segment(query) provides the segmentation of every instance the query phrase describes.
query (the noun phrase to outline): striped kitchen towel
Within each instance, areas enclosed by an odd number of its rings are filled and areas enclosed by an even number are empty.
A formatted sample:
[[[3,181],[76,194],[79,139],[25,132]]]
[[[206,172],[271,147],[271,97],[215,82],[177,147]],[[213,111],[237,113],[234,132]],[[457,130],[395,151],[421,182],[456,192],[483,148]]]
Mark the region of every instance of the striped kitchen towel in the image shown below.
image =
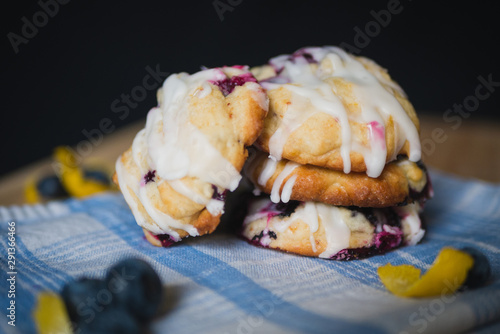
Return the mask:
[[[121,194],[109,193],[82,200],[73,199],[44,205],[0,208],[1,291],[0,296],[1,313],[0,330],[7,333],[33,333],[36,329],[31,315],[37,293],[49,290],[58,292],[67,281],[80,277],[102,278],[109,266],[126,257],[140,257],[151,263],[160,275],[166,290],[167,310],[151,327],[153,333],[432,333],[476,332],[481,333],[500,333],[500,186],[474,181],[461,180],[432,171],[435,198],[429,201],[426,208],[427,235],[419,245],[393,251],[385,255],[357,261],[341,262],[298,256],[252,246],[222,229],[209,236],[192,238],[167,249],[153,247],[144,238]],[[403,299],[390,294],[378,280],[377,269],[382,264],[411,264],[424,270],[428,268],[441,249],[446,246],[477,248],[487,256],[492,266],[493,280],[484,287],[447,296],[423,299]],[[8,274],[10,270],[7,263],[9,222],[16,222],[15,271],[16,327],[8,325]]]

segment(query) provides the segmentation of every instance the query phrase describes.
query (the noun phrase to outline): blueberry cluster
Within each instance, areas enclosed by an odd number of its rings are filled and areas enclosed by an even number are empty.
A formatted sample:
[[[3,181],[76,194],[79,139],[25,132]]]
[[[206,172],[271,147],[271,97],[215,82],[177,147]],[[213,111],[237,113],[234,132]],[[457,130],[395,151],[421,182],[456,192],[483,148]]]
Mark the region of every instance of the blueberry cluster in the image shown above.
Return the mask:
[[[122,261],[110,268],[104,280],[83,278],[70,282],[64,286],[61,295],[65,303],[70,320],[75,326],[75,333],[85,334],[90,333],[142,333],[146,331],[148,322],[158,313],[162,297],[162,286],[160,278],[151,266],[143,260],[133,258]]]

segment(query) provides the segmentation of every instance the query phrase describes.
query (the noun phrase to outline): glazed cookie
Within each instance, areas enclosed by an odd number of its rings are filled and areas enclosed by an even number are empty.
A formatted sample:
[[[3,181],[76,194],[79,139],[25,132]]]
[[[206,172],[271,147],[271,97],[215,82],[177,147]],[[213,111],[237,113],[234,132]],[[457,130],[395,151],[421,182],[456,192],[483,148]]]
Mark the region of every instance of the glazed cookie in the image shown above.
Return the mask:
[[[371,208],[338,207],[315,202],[305,202],[291,201],[287,203],[273,203],[267,198],[259,198],[252,203],[242,227],[241,234],[246,240],[256,245],[303,255],[338,260],[351,260],[384,253],[401,246],[417,244],[425,233],[419,216],[420,208],[418,203],[410,204],[405,206],[375,209]]]
[[[427,183],[428,177],[424,166],[420,163],[414,163],[405,158],[387,164],[378,178],[372,178],[361,172],[346,174],[340,171],[328,169],[311,165],[302,165],[284,159],[277,162],[270,158],[266,153],[255,151],[245,168],[245,174],[259,190],[271,195],[271,200],[276,203],[281,202],[285,203],[290,200],[307,201],[316,201],[332,205],[368,207],[385,207],[399,205],[403,203],[410,203],[425,197],[431,197],[425,193],[431,190]]]
[[[377,177],[381,174],[385,164],[396,159],[398,155],[407,155],[412,162],[420,161],[421,151],[419,136],[419,122],[415,112],[404,92],[390,77],[385,70],[371,60],[351,55],[336,47],[314,47],[301,49],[293,54],[272,58],[269,64],[252,70],[268,93],[270,104],[263,131],[257,141],[259,147],[270,154],[273,159],[278,160],[284,158],[302,164],[311,164],[322,167],[349,172],[366,172],[369,177]]]
[[[248,155],[246,148],[254,142],[261,131],[268,107],[267,95],[246,67],[236,66],[210,69],[190,75],[186,73],[175,74],[168,77],[158,95],[159,105],[148,113],[146,125],[136,136],[131,147],[118,158],[114,180],[119,186],[138,223],[144,230],[149,241],[156,245],[166,246],[187,236],[195,236],[211,233],[218,224],[223,211],[225,192],[235,190],[241,178],[240,172]]]

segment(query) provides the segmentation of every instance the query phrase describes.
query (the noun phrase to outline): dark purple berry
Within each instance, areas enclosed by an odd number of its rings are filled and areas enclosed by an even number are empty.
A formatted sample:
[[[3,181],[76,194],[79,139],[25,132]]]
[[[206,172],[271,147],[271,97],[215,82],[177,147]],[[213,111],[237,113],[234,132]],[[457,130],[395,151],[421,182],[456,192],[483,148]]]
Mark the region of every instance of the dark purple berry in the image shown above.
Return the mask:
[[[277,239],[277,236],[275,232],[273,231],[269,231],[269,232],[268,234],[271,239]]]
[[[344,249],[335,254],[330,259],[336,260],[339,261],[349,261],[353,260],[366,258],[375,255],[380,254],[380,252],[374,247],[370,247],[366,248]]]
[[[311,54],[305,51],[305,49],[301,49],[293,53],[288,59],[289,61],[296,62],[294,61],[298,58],[303,58],[309,63],[318,63]]]
[[[219,87],[224,96],[228,95],[233,91],[236,86],[241,86],[245,84],[247,82],[257,82],[257,81],[253,76],[253,75],[249,73],[248,73],[243,74],[238,76],[234,76],[230,78],[226,78],[222,80],[216,81],[212,81],[213,84]]]
[[[154,182],[155,174],[156,174],[156,170],[151,170],[153,171],[149,171],[145,174],[143,179],[144,179],[145,184],[146,184],[150,182]]]
[[[402,240],[402,232],[400,233],[392,233],[384,231],[380,232],[375,235],[375,245],[377,249],[381,252],[386,252],[397,247],[401,244]]]
[[[212,199],[218,200],[220,201],[224,201],[226,197],[227,191],[228,190],[224,190],[221,194],[218,190],[218,187],[212,184],[213,193],[212,195]]]
[[[307,53],[303,53],[302,56],[303,57],[309,62],[307,63],[317,63],[317,62],[313,57],[311,54]]]
[[[164,247],[168,247],[175,243],[175,242],[169,234],[160,234],[162,235],[157,235],[155,236],[160,242],[163,248]]]
[[[280,212],[279,216],[282,217],[286,217],[291,216],[291,214],[295,212],[296,208],[303,202],[297,201],[292,200],[286,203],[280,202],[276,205],[276,210]]]
[[[263,236],[264,232],[262,230],[259,234],[254,236],[251,240],[252,241],[258,241],[256,242],[260,241],[260,240]]]

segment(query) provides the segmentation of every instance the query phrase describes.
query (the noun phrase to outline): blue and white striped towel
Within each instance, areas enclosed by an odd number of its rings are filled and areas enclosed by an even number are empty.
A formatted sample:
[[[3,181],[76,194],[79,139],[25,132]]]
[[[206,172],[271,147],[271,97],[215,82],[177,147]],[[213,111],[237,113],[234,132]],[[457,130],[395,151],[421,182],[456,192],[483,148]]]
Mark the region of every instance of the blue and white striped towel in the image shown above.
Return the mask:
[[[380,333],[441,333],[474,331],[482,333],[500,333],[500,186],[472,181],[465,181],[432,172],[435,195],[426,208],[428,234],[421,244],[361,261],[339,262],[303,257],[255,247],[230,234],[218,232],[210,236],[191,239],[167,249],[153,247],[147,242],[120,194],[106,194],[83,200],[72,199],[42,206],[0,208],[1,282],[0,302],[2,317],[0,329],[5,332],[32,333],[35,329],[31,314],[37,292],[49,290],[59,291],[65,282],[81,276],[101,278],[109,266],[126,257],[141,257],[151,263],[160,275],[168,292],[169,308],[163,317],[151,325],[155,333]],[[391,295],[379,281],[376,270],[379,265],[409,263],[423,269],[428,268],[443,246],[472,246],[484,252],[492,264],[493,280],[488,286],[450,296],[425,299],[404,299]],[[6,316],[8,303],[6,277],[8,270],[5,257],[7,253],[7,225],[9,221],[16,221],[16,328],[8,326]]]

